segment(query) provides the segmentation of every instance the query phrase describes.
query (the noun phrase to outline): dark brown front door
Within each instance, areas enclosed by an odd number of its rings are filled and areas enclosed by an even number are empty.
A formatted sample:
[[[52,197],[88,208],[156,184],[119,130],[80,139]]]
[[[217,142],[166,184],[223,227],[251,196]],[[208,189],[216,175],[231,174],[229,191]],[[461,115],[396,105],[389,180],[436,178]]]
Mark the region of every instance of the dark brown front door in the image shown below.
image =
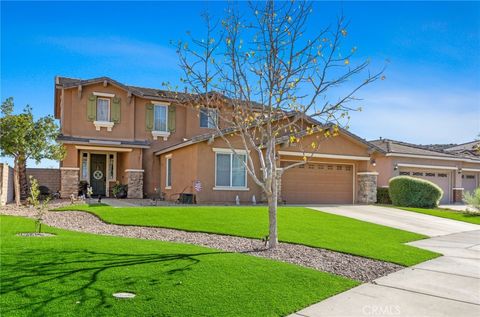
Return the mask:
[[[91,154],[90,178],[90,182],[93,190],[93,196],[105,196],[106,192],[106,156],[102,154]]]

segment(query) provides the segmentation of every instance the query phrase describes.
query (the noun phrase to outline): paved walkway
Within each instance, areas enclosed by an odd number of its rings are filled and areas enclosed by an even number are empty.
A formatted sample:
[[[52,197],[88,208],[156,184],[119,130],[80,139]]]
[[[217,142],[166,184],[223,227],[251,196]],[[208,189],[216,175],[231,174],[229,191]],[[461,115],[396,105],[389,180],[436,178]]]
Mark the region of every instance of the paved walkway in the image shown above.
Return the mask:
[[[333,206],[319,206],[310,208],[317,210],[370,222],[421,234],[432,237],[473,230],[478,230],[480,227],[477,225],[464,222],[412,212],[394,208],[368,205],[347,205]]]
[[[480,316],[480,225],[465,226],[466,230],[408,243],[411,245],[441,253],[445,256],[443,256],[402,270],[377,279],[313,305],[290,316],[292,317],[347,316],[421,316],[430,317],[445,316]],[[373,206],[371,217],[364,214],[365,208],[356,208],[334,207],[328,211],[323,207],[317,209],[348,216],[352,215],[358,219],[384,224],[403,229],[409,228],[416,232],[432,235],[464,228],[462,224],[451,220],[453,228],[445,228],[445,223],[430,216],[426,219],[416,217],[425,215],[400,211],[399,215],[382,220],[377,221],[377,217],[384,213],[383,208]],[[428,231],[423,221],[430,220],[431,231]],[[416,226],[413,222],[417,219],[421,223]],[[411,213],[411,221],[405,219]],[[372,206],[357,206],[359,207],[372,208]],[[478,229],[473,231],[469,228]]]

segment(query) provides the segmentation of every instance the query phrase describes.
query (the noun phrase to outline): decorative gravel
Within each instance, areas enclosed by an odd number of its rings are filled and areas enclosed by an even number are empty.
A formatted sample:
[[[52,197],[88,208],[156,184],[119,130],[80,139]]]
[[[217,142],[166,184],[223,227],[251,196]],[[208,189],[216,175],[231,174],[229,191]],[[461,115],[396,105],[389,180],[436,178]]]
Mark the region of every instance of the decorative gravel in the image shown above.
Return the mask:
[[[272,250],[266,249],[264,243],[260,240],[223,235],[184,231],[180,230],[137,226],[126,226],[107,224],[94,215],[85,212],[73,211],[66,212],[47,212],[43,217],[43,223],[51,226],[69,230],[98,234],[136,238],[151,240],[158,240],[193,244],[223,250],[229,252],[237,252],[291,263],[343,276],[364,282],[368,282],[403,268],[402,266],[390,263],[328,250],[287,243],[280,243],[276,249]],[[0,214],[4,214],[33,217],[35,213],[31,208],[10,206],[1,208]],[[54,208],[68,203],[64,202],[50,207]]]

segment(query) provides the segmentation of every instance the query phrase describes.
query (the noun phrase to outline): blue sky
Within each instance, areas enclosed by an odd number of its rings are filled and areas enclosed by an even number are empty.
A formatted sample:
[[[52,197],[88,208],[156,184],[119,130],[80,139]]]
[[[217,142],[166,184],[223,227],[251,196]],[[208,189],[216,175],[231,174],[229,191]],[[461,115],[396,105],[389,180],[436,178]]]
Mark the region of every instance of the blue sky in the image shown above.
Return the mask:
[[[480,2],[316,2],[307,33],[311,34],[334,21],[341,10],[350,21],[349,32],[349,43],[358,47],[360,57],[372,59],[372,72],[388,60],[387,79],[369,86],[358,95],[363,99],[358,105],[365,109],[359,113],[352,113],[351,131],[367,139],[383,137],[418,143],[462,143],[473,139],[480,133]],[[218,14],[226,7],[225,2],[7,2],[1,1],[1,99],[13,96],[18,109],[27,104],[32,106],[36,115],[53,114],[53,77],[57,75],[85,78],[109,76],[121,82],[134,85],[160,88],[163,81],[178,83],[180,76],[175,50],[169,42],[185,38],[186,30],[201,36],[203,27],[200,14],[206,10]],[[53,162],[44,162],[41,166],[54,166]]]

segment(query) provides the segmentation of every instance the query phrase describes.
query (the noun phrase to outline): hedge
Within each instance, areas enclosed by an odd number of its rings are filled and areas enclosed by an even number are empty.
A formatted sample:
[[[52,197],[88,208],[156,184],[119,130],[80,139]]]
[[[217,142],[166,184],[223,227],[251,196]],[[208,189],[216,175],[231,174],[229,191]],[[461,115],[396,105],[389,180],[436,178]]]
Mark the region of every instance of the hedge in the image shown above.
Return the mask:
[[[443,195],[443,192],[441,188],[432,182],[426,180],[405,176],[399,176],[391,179],[389,183],[389,195],[392,201],[393,205],[405,207],[432,208],[437,207],[440,200]]]
[[[389,189],[385,187],[378,187],[377,190],[377,204],[392,204],[392,202],[389,195]]]

